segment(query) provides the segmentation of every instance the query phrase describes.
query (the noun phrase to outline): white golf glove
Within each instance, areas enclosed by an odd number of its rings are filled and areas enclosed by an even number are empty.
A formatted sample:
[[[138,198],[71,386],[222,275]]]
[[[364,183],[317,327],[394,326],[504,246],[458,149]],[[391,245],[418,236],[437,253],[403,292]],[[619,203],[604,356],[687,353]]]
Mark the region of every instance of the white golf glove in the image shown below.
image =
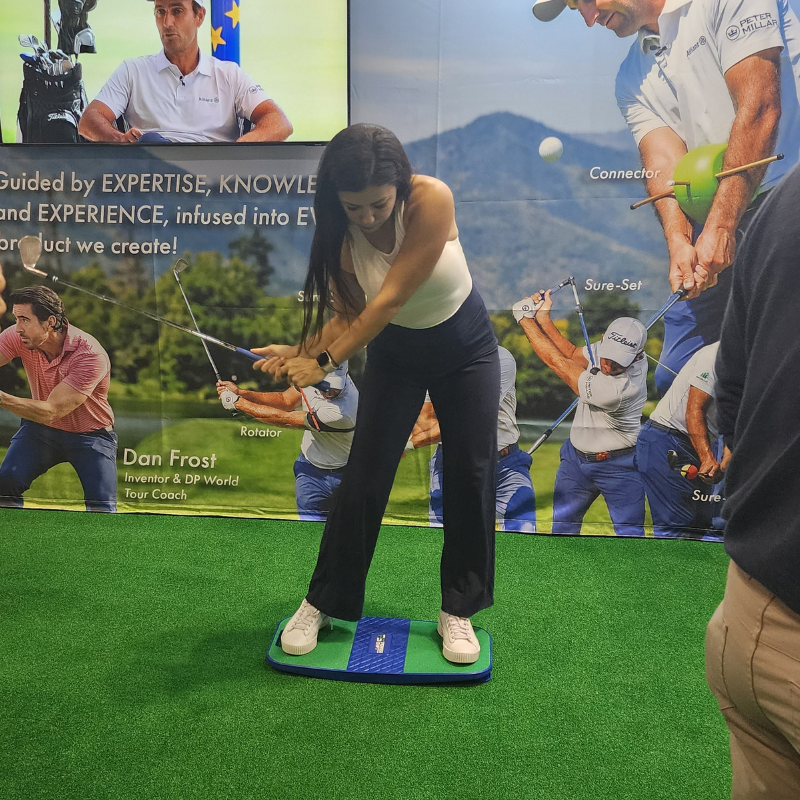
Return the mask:
[[[512,307],[512,311],[515,321],[520,322],[522,318],[534,318],[537,310],[541,307],[542,303],[534,303],[532,297],[527,297],[515,303]]]
[[[219,397],[223,407],[227,410],[236,410],[236,403],[240,397],[229,389],[224,389],[219,396]]]

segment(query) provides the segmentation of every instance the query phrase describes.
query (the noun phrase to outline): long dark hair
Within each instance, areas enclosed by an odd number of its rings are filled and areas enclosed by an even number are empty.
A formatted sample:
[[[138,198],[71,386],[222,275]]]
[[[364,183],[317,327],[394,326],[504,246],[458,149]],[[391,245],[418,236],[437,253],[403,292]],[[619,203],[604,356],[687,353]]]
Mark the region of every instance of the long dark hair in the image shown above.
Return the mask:
[[[386,128],[377,125],[361,123],[342,130],[328,143],[319,165],[314,206],[316,226],[304,290],[304,315],[301,341],[305,341],[309,334],[318,335],[324,323],[325,310],[332,307],[332,286],[345,310],[357,308],[355,300],[342,281],[341,250],[348,228],[348,220],[338,196],[338,192],[359,192],[371,186],[394,185],[397,191],[396,213],[400,203],[408,199],[411,189],[412,170],[405,151],[396,136]]]

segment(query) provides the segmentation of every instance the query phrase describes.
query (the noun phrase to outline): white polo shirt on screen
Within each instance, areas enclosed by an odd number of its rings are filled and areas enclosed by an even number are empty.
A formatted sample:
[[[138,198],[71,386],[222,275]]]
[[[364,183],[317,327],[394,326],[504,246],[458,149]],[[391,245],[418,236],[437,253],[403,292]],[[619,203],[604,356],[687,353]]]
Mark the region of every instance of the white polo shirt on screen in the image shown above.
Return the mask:
[[[781,67],[782,77],[781,98],[782,110],[776,151],[785,154],[785,160],[770,164],[761,189],[772,187],[799,159],[800,150],[800,21],[786,0],[667,0],[658,22],[660,48],[652,48],[652,37],[640,38],[631,48],[617,75],[616,88],[617,102],[638,144],[648,132],[668,125],[682,138],[690,150],[702,144],[727,142],[736,113],[724,76],[729,69],[746,58],[766,49],[777,47],[782,48]]]
[[[689,392],[692,386],[714,398],[715,394],[716,379],[715,362],[720,342],[716,342],[702,348],[693,355],[680,371],[665,395],[659,402],[650,416],[651,420],[689,435],[686,417]],[[716,405],[713,401],[706,411],[706,425],[713,440],[718,436]]]
[[[359,395],[357,388],[348,375],[346,379],[345,387],[337,397],[331,400],[326,399],[319,390],[312,386],[304,390],[310,408],[318,422],[335,429],[345,429],[345,432],[316,431],[309,422],[301,443],[301,453],[313,465],[322,469],[342,469],[348,460],[354,434],[352,430],[356,423]]]
[[[575,448],[586,453],[595,453],[634,447],[641,428],[641,414],[647,398],[646,380],[648,367],[646,358],[641,358],[630,365],[622,374],[614,376],[600,372],[592,373],[589,368],[578,377],[579,401],[570,431],[570,439]],[[600,363],[597,347],[598,343],[592,343],[594,363]],[[589,362],[589,350],[585,346],[581,351]]]
[[[269,98],[260,85],[256,84],[236,63],[220,60],[202,53],[197,67],[190,75],[182,76],[180,70],[169,61],[163,50],[157,54],[124,60],[100,91],[96,99],[106,105],[117,117],[123,115],[130,126],[146,132],[156,131],[166,138],[178,142],[233,142],[239,137],[238,118],[248,119],[256,107]]]
[[[497,346],[500,359],[501,376],[500,387],[500,401],[498,415],[498,450],[518,442],[520,435],[516,417],[516,408],[517,404],[515,383],[516,377],[516,363],[512,354],[501,346]]]

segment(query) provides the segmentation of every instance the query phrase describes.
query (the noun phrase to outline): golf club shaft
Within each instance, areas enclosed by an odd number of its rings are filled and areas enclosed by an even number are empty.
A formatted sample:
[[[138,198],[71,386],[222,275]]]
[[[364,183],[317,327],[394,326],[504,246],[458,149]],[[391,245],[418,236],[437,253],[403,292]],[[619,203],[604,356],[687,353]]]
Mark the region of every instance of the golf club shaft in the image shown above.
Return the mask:
[[[305,405],[309,416],[313,424],[317,431],[320,431],[320,427],[316,417],[311,407],[303,388],[296,386],[301,395],[303,401]]]
[[[582,306],[580,302],[574,278],[574,276],[571,276],[569,281],[572,288],[576,306],[576,311],[578,315],[588,354],[590,363],[593,368],[597,366],[595,362],[584,317]]]
[[[569,406],[539,438],[527,452],[531,454],[543,444],[561,423],[577,406],[580,398],[576,397]],[[647,329],[651,328],[658,320],[662,318],[673,305],[687,295],[687,290],[682,288],[671,295],[667,302],[657,311],[645,325]]]
[[[686,296],[688,292],[686,289],[682,288],[672,294],[665,304],[657,311],[645,325],[645,328],[649,330],[653,325],[665,315],[674,304]]]
[[[719,179],[734,175],[747,170],[783,159],[784,155],[781,153],[746,164],[728,169],[716,174],[715,178]]]
[[[44,36],[46,45],[48,50],[51,49],[51,0],[44,0]]]
[[[655,202],[658,200],[673,196],[675,192],[671,189],[667,191],[662,192],[631,204],[630,210],[634,210],[647,204]]]
[[[199,326],[181,283],[178,273],[174,269],[172,274],[174,274],[184,300],[194,325],[195,331],[200,334]],[[222,380],[218,369],[210,352],[208,345],[205,340],[201,339],[202,344],[216,377],[218,382]]]
[[[253,361],[261,361],[263,357],[248,350],[223,341],[217,338],[142,309],[136,308],[110,297],[97,293],[75,284],[37,270],[37,273],[47,278],[55,284],[61,284],[68,287],[128,310],[142,315],[162,324],[167,325],[236,353]]]
[[[527,452],[529,454],[533,454],[552,434],[561,423],[577,407],[579,400],[577,396],[569,406],[539,438]]]
[[[676,372],[662,363],[660,360],[646,353],[647,358],[651,360],[655,364],[670,372],[673,376],[677,376],[677,372]]]

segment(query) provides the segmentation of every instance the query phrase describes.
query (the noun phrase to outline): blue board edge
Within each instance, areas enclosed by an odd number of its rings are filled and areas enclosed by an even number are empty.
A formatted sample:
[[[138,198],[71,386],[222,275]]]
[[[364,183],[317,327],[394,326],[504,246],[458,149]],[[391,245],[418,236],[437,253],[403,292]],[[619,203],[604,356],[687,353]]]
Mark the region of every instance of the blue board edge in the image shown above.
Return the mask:
[[[346,670],[293,665],[278,661],[270,657],[269,652],[276,641],[282,625],[289,617],[279,620],[266,655],[266,664],[279,671],[306,677],[349,682],[391,685],[443,685],[453,683],[468,683],[475,684],[484,683],[490,680],[493,663],[493,641],[491,635],[484,628],[489,640],[489,663],[487,668],[479,672],[417,673],[378,673],[350,672]],[[428,620],[409,620],[413,622],[431,622]]]

